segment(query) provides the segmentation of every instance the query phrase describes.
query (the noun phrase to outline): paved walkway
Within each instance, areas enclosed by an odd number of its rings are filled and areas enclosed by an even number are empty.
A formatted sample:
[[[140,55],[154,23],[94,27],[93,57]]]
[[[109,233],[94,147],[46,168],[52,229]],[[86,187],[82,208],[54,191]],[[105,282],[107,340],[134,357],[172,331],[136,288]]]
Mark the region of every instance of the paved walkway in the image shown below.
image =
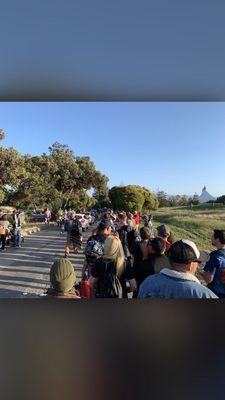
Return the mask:
[[[43,295],[46,290],[49,286],[49,276],[50,268],[55,259],[64,257],[66,238],[66,232],[61,235],[58,228],[53,225],[48,228],[44,229],[40,232],[31,235],[25,238],[25,242],[21,248],[17,248],[7,247],[6,252],[0,252],[0,298],[23,298],[32,297],[37,298]],[[78,255],[71,253],[70,259],[74,266],[77,274],[78,281],[81,276],[84,256],[81,250]],[[84,235],[84,246],[89,235],[90,237],[90,228]]]

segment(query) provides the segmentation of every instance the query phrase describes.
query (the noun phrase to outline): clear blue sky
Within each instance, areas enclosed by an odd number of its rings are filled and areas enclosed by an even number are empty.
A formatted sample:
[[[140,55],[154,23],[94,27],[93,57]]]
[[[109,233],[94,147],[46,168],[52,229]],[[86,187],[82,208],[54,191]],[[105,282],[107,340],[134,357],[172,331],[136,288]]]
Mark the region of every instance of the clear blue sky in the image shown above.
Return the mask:
[[[38,154],[48,151],[48,147],[56,141],[69,145],[77,155],[88,155],[95,163],[97,168],[110,178],[109,185],[130,184],[137,184],[145,186],[153,190],[163,190],[170,194],[186,194],[191,195],[196,192],[200,194],[202,188],[205,184],[209,192],[215,196],[225,193],[225,103],[190,103],[186,102],[178,103],[169,102],[109,103],[100,103],[0,103],[0,128],[4,129],[7,136],[2,145],[15,147],[23,153]]]

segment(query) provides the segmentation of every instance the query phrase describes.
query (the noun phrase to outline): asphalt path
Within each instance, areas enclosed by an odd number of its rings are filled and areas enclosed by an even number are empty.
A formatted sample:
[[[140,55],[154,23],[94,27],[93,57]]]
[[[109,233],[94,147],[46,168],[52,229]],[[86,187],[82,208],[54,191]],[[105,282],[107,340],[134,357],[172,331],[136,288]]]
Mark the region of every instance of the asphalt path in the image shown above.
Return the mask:
[[[39,232],[26,237],[24,242],[21,248],[15,248],[7,246],[5,252],[0,252],[0,298],[38,298],[43,297],[49,285],[49,274],[51,266],[55,259],[64,257],[66,242],[66,232],[61,233],[58,227],[51,225],[48,227],[44,228]],[[79,254],[74,254],[71,247],[71,253],[69,258],[73,265],[77,274],[77,281],[80,280],[84,257],[83,250],[79,250]],[[83,233],[83,246],[84,248],[87,238],[91,235],[91,230],[95,228],[90,226],[89,230]]]

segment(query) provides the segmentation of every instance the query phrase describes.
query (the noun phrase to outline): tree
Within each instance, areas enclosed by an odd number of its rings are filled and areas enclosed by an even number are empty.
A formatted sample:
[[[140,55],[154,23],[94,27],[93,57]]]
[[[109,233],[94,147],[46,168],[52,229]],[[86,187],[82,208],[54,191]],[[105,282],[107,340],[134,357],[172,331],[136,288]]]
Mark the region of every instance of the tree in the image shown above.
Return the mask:
[[[93,197],[95,200],[96,201],[94,205],[95,208],[111,208],[112,206],[109,196],[109,190],[106,186],[106,188],[98,189],[95,190],[93,194]]]
[[[136,209],[139,213],[143,209],[147,210],[151,210],[157,208],[158,203],[157,203],[149,190],[140,186],[136,185],[130,185],[126,186],[115,186],[109,190],[109,197],[113,207],[116,210],[123,210],[127,212],[134,212]]]
[[[148,189],[144,187],[141,187],[142,191],[142,192],[144,195],[144,203],[142,209],[147,212],[151,210],[156,210],[158,208],[159,204],[159,202],[158,201]]]
[[[13,205],[31,207],[35,204],[42,207],[49,206],[54,209],[69,206],[69,204],[77,204],[77,207],[85,206],[95,203],[95,199],[91,200],[86,191],[92,188],[101,189],[107,185],[108,179],[105,175],[103,175],[96,169],[94,164],[89,157],[76,157],[71,149],[66,145],[55,142],[49,149],[49,154],[45,153],[39,156],[30,156],[29,154],[22,156],[22,160],[25,170],[14,188],[10,193],[10,203]],[[14,174],[7,181],[13,182]]]
[[[23,158],[17,150],[13,148],[6,148],[2,146],[1,148],[0,146],[0,187],[4,187],[7,185],[9,185],[13,187],[17,187],[24,175],[26,175],[26,171],[24,162]]]
[[[6,190],[3,190],[5,189],[0,187],[0,204],[2,204],[6,198],[7,194]]]
[[[181,196],[177,195],[172,195],[168,197],[169,206],[173,207],[176,206],[180,205],[180,200]]]
[[[197,193],[195,193],[192,199],[192,203],[195,205],[198,205],[199,203],[199,197]]]
[[[225,203],[225,195],[221,195],[223,196],[219,196],[216,200],[216,203]]]
[[[180,204],[178,205],[184,206],[188,206],[189,204],[189,197],[186,195],[182,195],[180,199]]]
[[[159,203],[159,207],[166,207],[170,206],[170,201],[169,203],[168,197],[166,193],[167,192],[161,191],[159,191],[156,193],[156,197]]]

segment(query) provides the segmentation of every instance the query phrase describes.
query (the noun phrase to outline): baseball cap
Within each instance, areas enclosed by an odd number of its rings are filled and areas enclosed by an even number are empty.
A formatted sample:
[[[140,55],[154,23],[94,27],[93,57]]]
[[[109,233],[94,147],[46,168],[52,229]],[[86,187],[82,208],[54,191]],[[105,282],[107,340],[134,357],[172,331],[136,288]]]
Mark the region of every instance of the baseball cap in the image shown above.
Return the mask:
[[[111,227],[112,227],[111,221],[106,219],[103,220],[99,223],[98,228],[103,230],[104,229]]]
[[[168,235],[169,237],[170,233],[170,230],[168,226],[163,224],[163,225],[158,226],[157,229],[159,235],[162,236],[166,236]]]
[[[194,242],[184,239],[186,240],[181,240],[174,243],[170,248],[168,252],[168,255],[171,261],[180,264],[187,264],[191,262],[206,263],[209,259],[209,257],[207,253],[203,251],[199,251],[197,247]]]

